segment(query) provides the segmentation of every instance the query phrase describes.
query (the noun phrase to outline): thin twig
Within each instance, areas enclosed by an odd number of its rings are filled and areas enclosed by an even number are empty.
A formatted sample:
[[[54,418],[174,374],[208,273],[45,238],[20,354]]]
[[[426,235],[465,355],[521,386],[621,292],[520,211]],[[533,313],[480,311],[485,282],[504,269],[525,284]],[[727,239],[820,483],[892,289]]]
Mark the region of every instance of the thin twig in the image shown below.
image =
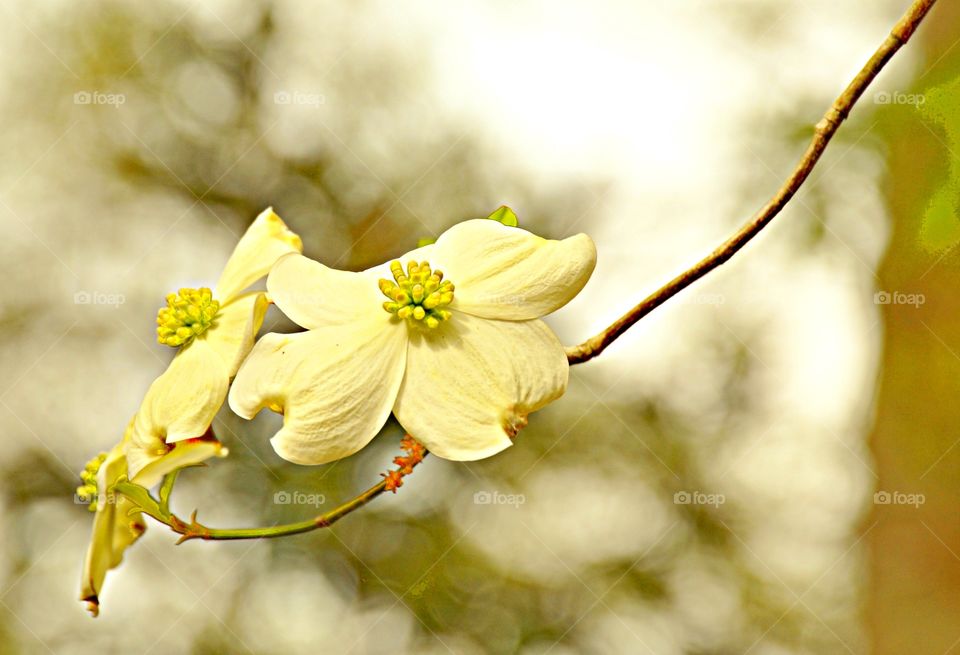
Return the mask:
[[[567,349],[568,360],[571,365],[587,361],[595,357],[634,324],[675,295],[730,259],[777,216],[806,180],[837,130],[869,85],[898,50],[909,40],[936,0],[916,0],[892,29],[890,34],[844,91],[834,102],[817,125],[812,141],[789,177],[769,201],[744,226],[706,257],[655,291],[604,330],[582,343]]]

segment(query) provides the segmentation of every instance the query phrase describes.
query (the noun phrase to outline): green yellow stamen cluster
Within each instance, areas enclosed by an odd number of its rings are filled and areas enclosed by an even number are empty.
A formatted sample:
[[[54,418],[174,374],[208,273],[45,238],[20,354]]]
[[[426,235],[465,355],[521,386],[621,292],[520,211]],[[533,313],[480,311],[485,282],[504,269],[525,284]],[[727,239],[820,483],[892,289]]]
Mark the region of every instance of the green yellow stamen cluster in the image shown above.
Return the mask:
[[[439,270],[433,271],[428,262],[409,261],[406,272],[399,261],[395,261],[389,266],[394,280],[379,279],[379,289],[390,301],[383,303],[384,310],[410,322],[420,324],[432,329],[438,327],[441,322],[449,320],[452,315],[450,311],[443,308],[451,303],[454,297],[454,286],[452,282],[443,280],[443,273]]]
[[[84,483],[76,489],[77,499],[81,501],[89,504],[90,511],[96,511],[98,493],[97,476],[100,468],[107,457],[107,453],[101,453],[88,461],[80,475],[81,481]]]
[[[205,287],[198,289],[182,288],[175,294],[168,294],[166,298],[168,306],[159,310],[157,318],[158,343],[174,347],[179,347],[210,327],[220,307],[220,303],[213,299],[211,290]]]

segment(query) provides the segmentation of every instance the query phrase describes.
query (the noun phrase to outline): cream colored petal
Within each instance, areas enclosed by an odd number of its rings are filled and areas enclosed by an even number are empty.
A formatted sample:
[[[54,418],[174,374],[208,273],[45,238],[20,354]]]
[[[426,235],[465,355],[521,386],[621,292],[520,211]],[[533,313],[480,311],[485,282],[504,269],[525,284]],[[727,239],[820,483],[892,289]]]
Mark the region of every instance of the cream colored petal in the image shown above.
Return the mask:
[[[256,335],[260,328],[269,305],[266,294],[259,292],[253,292],[235,298],[221,308],[211,326],[195,340],[205,343],[220,356],[229,377],[235,375],[241,363],[253,347]]]
[[[376,275],[370,272],[356,273],[329,268],[318,262],[298,254],[291,254],[280,259],[270,272],[267,282],[267,288],[271,299],[283,313],[300,326],[311,329],[334,325],[345,325],[365,320],[369,316],[379,313],[386,314],[381,305],[387,300],[380,292]]]
[[[121,495],[113,495],[107,491],[119,478],[127,474],[127,466],[122,443],[111,451],[98,472],[98,498],[92,536],[85,559],[81,583],[81,600],[86,601],[90,611],[95,617],[99,610],[99,598],[107,572],[120,564],[125,550],[145,532],[146,526],[141,513],[131,511],[134,507],[130,501]]]
[[[368,443],[388,418],[402,380],[406,353],[407,329],[404,324],[391,322],[389,314],[381,312],[361,323],[326,327],[299,334],[268,334],[260,339],[238,373],[230,392],[229,404],[238,415],[250,419],[265,407],[284,414],[284,426],[270,441],[280,457],[299,464],[321,464],[351,455]]]
[[[145,465],[130,481],[148,489],[157,484],[168,474],[181,469],[200,464],[213,457],[226,457],[229,451],[215,438],[210,436],[184,440],[168,446],[167,453]]]
[[[288,229],[280,217],[273,212],[272,208],[268,208],[257,217],[244,234],[228,260],[214,291],[214,297],[222,303],[228,302],[256,281],[267,274],[275,262],[281,257],[289,253],[302,252],[302,243],[300,237]]]
[[[456,224],[440,236],[431,255],[431,264],[444,272],[445,278],[453,282],[456,288],[451,308],[482,317],[506,320],[529,320],[549,314],[566,304],[583,288],[593,271],[596,261],[596,251],[593,241],[584,233],[559,241],[545,239],[519,228],[505,226],[495,220],[475,219]]]
[[[135,418],[129,455],[130,475],[134,476],[151,461],[167,453],[163,444],[203,436],[226,397],[229,380],[228,371],[218,353],[203,340],[194,340],[180,351],[166,371],[151,385]]]
[[[562,395],[568,381],[568,366],[562,345],[548,327],[539,320],[521,322],[489,320],[458,313],[432,333],[411,336],[406,374],[393,412],[402,426],[437,456],[455,460],[474,460],[492,456],[511,445],[511,439],[526,423],[528,414]]]

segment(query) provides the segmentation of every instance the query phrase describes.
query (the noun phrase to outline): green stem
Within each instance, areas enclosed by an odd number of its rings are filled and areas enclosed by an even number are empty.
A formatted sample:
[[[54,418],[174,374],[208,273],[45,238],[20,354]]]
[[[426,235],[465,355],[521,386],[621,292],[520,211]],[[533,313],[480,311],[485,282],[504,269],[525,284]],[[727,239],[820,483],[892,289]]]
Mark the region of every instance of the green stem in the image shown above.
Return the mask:
[[[233,540],[273,538],[303,533],[330,526],[340,519],[365,505],[386,491],[395,489],[403,483],[397,481],[417,466],[428,453],[421,446],[418,454],[407,457],[409,469],[404,472],[396,471],[377,484],[334,509],[304,521],[267,527],[241,528],[212,528],[201,524],[196,520],[197,512],[193,512],[189,521],[185,521],[169,511],[169,500],[176,477],[175,473],[166,477],[160,485],[159,499],[155,498],[147,489],[122,478],[113,487],[113,491],[124,495],[136,505],[138,510],[166,525],[175,532],[182,535],[177,544],[193,539],[214,540]]]
[[[386,490],[386,481],[382,481],[347,502],[325,513],[303,521],[267,527],[243,528],[212,528],[201,525],[196,520],[196,511],[188,524],[171,513],[169,521],[160,520],[174,531],[182,535],[178,543],[197,538],[207,540],[232,540],[273,538],[303,533],[330,526],[341,518],[367,504]]]

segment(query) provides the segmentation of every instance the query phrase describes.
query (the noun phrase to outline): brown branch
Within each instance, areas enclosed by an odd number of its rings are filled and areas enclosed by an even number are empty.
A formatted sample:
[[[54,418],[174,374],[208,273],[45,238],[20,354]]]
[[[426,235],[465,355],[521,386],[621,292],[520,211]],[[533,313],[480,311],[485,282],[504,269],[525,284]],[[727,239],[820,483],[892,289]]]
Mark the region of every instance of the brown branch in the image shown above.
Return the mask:
[[[730,259],[773,220],[787,204],[806,180],[837,130],[869,85],[899,49],[909,40],[936,0],[915,0],[883,43],[827,111],[816,127],[812,141],[789,177],[769,201],[737,232],[702,260],[655,291],[601,332],[582,343],[567,349],[568,360],[571,365],[587,361],[597,356],[609,345],[638,321],[678,293]]]

